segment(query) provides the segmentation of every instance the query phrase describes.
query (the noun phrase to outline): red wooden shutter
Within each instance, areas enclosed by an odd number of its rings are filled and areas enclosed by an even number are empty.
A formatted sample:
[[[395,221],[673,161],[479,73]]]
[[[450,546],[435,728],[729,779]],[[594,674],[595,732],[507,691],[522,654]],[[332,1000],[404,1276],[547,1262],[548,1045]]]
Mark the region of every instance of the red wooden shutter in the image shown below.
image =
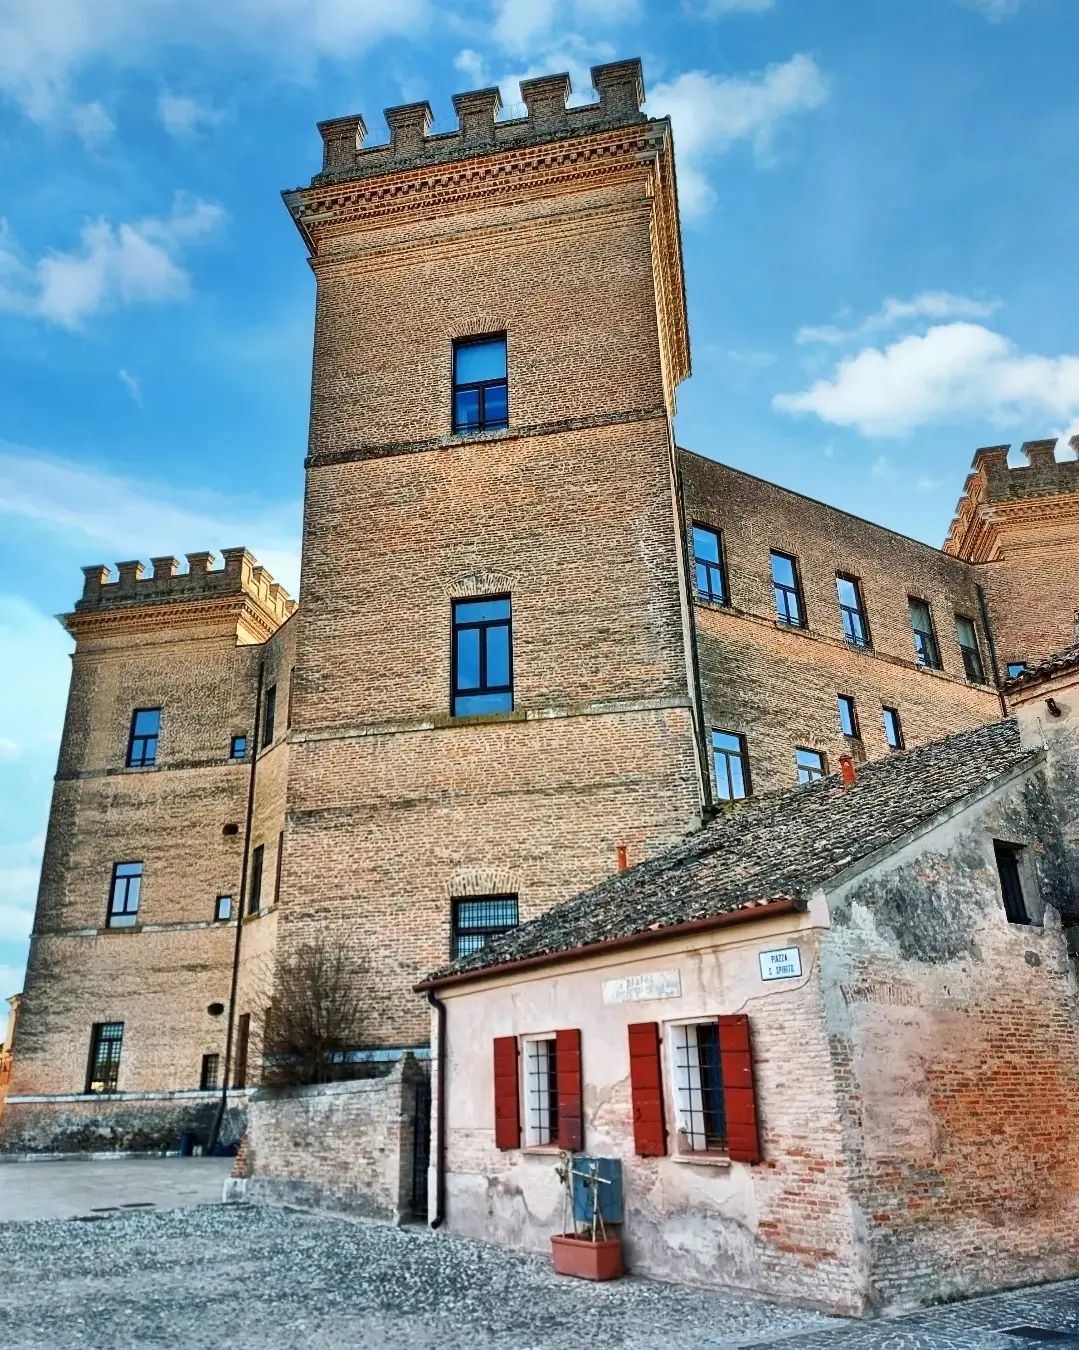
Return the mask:
[[[629,1025],[628,1029],[635,1151],[640,1156],[661,1156],[667,1153],[659,1046],[659,1026],[654,1021]]]
[[[581,1065],[581,1033],[577,1028],[556,1031],[556,1085],[558,1104],[558,1144],[561,1149],[579,1152],[583,1147],[583,1091]]]
[[[521,1134],[518,1071],[518,1042],[515,1036],[494,1037],[494,1082],[495,1144],[501,1150],[515,1149],[519,1147]]]
[[[750,1035],[749,1017],[743,1014],[721,1016],[717,1019],[726,1122],[728,1153],[732,1160],[758,1164],[761,1160]]]

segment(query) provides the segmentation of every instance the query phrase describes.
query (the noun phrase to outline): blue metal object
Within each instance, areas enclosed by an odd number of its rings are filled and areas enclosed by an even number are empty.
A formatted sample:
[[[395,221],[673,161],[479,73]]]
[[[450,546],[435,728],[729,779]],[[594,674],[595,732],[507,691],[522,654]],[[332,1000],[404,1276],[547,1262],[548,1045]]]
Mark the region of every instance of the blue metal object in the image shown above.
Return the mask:
[[[623,1192],[621,1160],[587,1155],[574,1155],[572,1161],[572,1188],[573,1218],[580,1223],[591,1223],[595,1211],[593,1189],[599,1190],[599,1214],[605,1223],[623,1223]],[[601,1179],[594,1188],[587,1174],[592,1173],[594,1166],[596,1177]]]

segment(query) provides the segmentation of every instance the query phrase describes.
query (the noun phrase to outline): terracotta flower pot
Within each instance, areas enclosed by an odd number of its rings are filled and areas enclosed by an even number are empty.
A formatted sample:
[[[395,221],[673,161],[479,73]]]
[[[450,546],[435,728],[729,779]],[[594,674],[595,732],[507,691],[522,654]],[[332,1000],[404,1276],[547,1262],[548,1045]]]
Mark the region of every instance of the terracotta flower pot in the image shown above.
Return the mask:
[[[623,1273],[621,1238],[611,1238],[597,1242],[570,1235],[561,1235],[551,1237],[553,1265],[556,1273],[598,1281],[619,1278]]]

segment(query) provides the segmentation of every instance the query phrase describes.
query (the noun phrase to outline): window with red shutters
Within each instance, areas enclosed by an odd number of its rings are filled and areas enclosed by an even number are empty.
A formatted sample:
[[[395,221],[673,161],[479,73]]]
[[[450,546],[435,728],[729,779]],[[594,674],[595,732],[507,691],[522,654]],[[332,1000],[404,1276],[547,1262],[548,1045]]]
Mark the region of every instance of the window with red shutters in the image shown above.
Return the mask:
[[[718,1017],[719,1038],[728,1156],[735,1161],[757,1163],[761,1160],[749,1020],[745,1013]]]
[[[556,1031],[556,1085],[558,1104],[558,1144],[561,1149],[579,1152],[583,1147],[583,1094],[581,1056],[581,1033],[577,1028]]]
[[[661,1156],[667,1153],[667,1139],[664,1115],[660,1052],[659,1026],[655,1021],[628,1025],[628,1030],[635,1151],[640,1156]]]
[[[515,1149],[520,1146],[520,1100],[518,1074],[518,1042],[515,1036],[494,1037],[493,1047],[494,1059],[494,1088],[495,1144],[501,1150]]]

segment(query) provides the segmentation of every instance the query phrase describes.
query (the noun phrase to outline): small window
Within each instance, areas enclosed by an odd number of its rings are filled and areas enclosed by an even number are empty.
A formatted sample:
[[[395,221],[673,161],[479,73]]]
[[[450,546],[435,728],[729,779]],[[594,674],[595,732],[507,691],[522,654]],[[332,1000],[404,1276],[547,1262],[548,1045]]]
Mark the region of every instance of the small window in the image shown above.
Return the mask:
[[[452,610],[452,712],[454,716],[507,712],[513,709],[511,605],[509,596],[470,600],[454,600]]]
[[[718,1025],[713,1021],[674,1026],[672,1032],[675,1103],[679,1146],[681,1152],[716,1152],[726,1150],[726,1124]]]
[[[941,669],[941,660],[929,604],[921,599],[909,598],[909,608],[917,663],[924,668]]]
[[[142,862],[127,862],[114,864],[107,914],[107,926],[113,928],[133,926],[137,923],[143,867]]]
[[[871,646],[870,632],[860,580],[852,575],[837,573],[836,579],[838,600],[844,636],[849,645],[866,649]]]
[[[692,530],[696,588],[699,596],[719,604],[728,604],[728,597],[722,537],[719,532],[709,527],[695,524]]]
[[[275,869],[273,901],[275,905],[279,902],[280,897],[284,851],[284,831],[279,832],[277,850]]]
[[[230,920],[232,916],[232,905],[233,901],[231,895],[218,895],[215,900],[214,917],[214,922],[226,922]]]
[[[805,627],[804,607],[797,562],[794,557],[777,551],[771,551],[771,570],[777,619],[786,626]]]
[[[132,717],[126,761],[127,767],[148,767],[155,764],[161,719],[161,708],[156,708],[136,709]]]
[[[797,748],[796,753],[796,764],[797,780],[799,784],[807,784],[822,779],[826,774],[825,758],[822,752],[806,748]]]
[[[93,1024],[85,1090],[87,1094],[113,1093],[117,1091],[124,1026],[123,1022],[110,1022]]]
[[[200,1082],[200,1090],[205,1091],[216,1089],[219,1085],[219,1054],[203,1054],[201,1063]]]
[[[837,699],[838,717],[841,730],[845,736],[856,739],[860,738],[860,734],[855,697],[843,694],[838,694]]]
[[[230,747],[230,758],[233,760],[241,760],[245,758],[247,753],[247,735],[238,735],[231,738]]]
[[[269,746],[274,741],[276,705],[276,685],[271,685],[266,690],[264,695],[263,716],[262,747]]]
[[[1007,672],[1008,678],[1014,678],[1025,672],[1027,668],[1027,662],[1014,662],[1007,665]]]
[[[957,614],[955,618],[957,639],[960,647],[965,671],[968,681],[980,684],[985,684],[985,674],[975,624],[970,618]]]
[[[257,914],[260,910],[264,862],[264,845],[260,844],[253,849],[251,860],[251,868],[249,885],[247,910],[248,914]]]
[[[535,1146],[556,1143],[558,1139],[558,1110],[556,1040],[551,1038],[526,1039],[525,1049],[526,1144]]]
[[[451,958],[455,959],[482,948],[490,938],[516,927],[519,921],[518,899],[515,894],[452,900],[452,923]]]
[[[749,796],[749,780],[747,752],[745,739],[741,735],[714,729],[711,736],[716,795],[718,800],[727,801],[741,800]]]
[[[1031,921],[1029,915],[1024,894],[1021,871],[1022,846],[1014,845],[994,840],[994,852],[1006,915],[1010,923],[1021,925],[1029,925]]]
[[[242,1013],[237,1020],[235,1055],[235,1062],[233,1072],[233,1086],[237,1088],[245,1088],[247,1081],[248,1064],[250,1041],[251,1013]]]
[[[502,334],[455,341],[453,349],[453,432],[501,429],[508,426],[507,337]]]
[[[293,699],[295,683],[295,667],[290,669],[288,677],[288,688],[286,710],[286,729],[291,728],[293,720]]]
[[[897,709],[885,706],[882,709],[882,718],[886,741],[891,750],[901,750],[905,747],[900,716]]]

